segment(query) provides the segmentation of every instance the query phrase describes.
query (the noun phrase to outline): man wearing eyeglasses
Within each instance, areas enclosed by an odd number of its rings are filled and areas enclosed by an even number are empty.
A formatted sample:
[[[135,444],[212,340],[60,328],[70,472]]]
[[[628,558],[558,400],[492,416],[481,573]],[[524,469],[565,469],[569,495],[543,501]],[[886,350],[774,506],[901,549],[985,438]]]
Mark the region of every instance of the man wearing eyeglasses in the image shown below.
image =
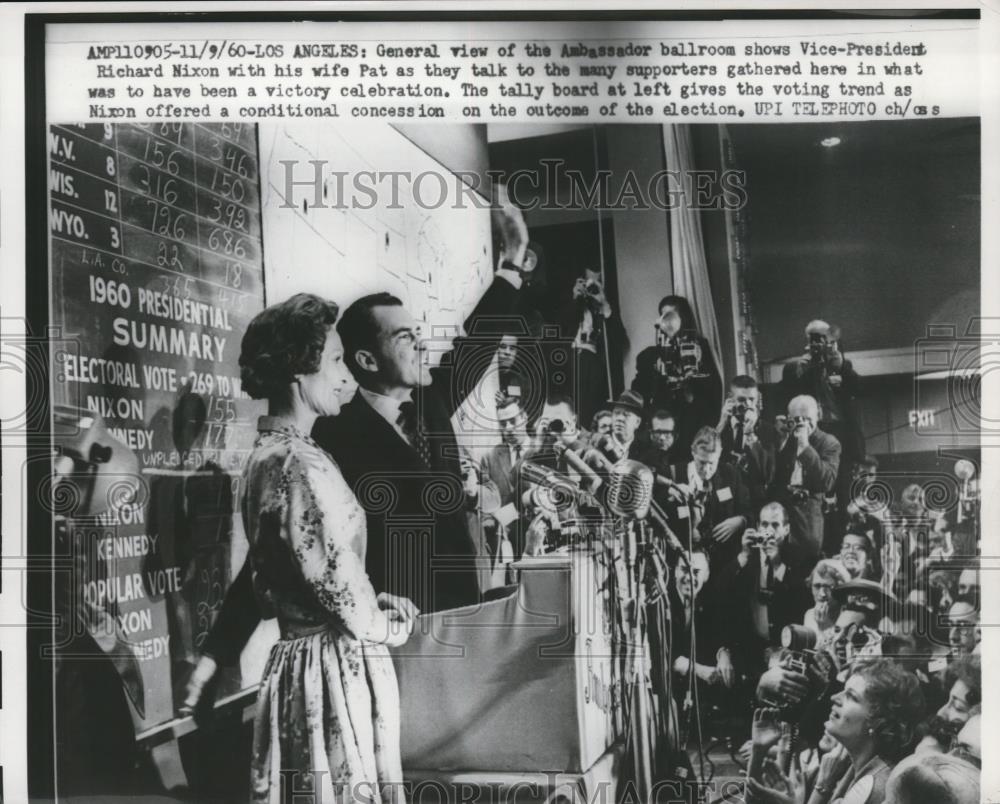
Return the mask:
[[[675,448],[676,440],[676,419],[670,411],[661,408],[654,411],[650,420],[649,439],[651,443],[642,450],[639,460],[651,468],[656,476],[669,476],[671,466],[681,460]],[[670,504],[668,490],[663,484],[657,484],[654,488],[654,496],[658,504],[662,507]]]

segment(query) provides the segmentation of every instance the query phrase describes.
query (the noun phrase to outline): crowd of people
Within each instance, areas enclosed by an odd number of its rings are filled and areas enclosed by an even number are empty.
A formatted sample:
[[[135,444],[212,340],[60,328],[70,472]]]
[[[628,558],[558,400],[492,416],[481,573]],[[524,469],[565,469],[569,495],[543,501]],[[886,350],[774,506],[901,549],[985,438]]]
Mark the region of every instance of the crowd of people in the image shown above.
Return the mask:
[[[243,512],[251,548],[247,566],[234,583],[187,691],[191,707],[218,664],[234,658],[261,616],[277,616],[282,636],[267,666],[259,704],[253,761],[255,801],[271,801],[287,769],[325,770],[328,783],[368,783],[388,797],[400,780],[398,698],[384,646],[404,643],[418,614],[474,603],[516,581],[513,560],[565,547],[576,536],[539,491],[539,472],[550,472],[599,501],[613,468],[631,460],[651,470],[659,524],[680,546],[659,578],[672,599],[673,694],[684,711],[696,686],[704,729],[721,728],[747,765],[746,798],[756,802],[978,802],[980,672],[978,570],[972,517],[958,523],[952,512],[933,510],[916,486],[889,507],[878,492],[878,461],[866,455],[855,409],[858,376],[842,353],[838,329],[820,320],[807,323],[805,355],[788,363],[771,408],[782,414],[765,417],[764,388],[751,376],[723,377],[686,299],[667,294],[655,308],[655,342],[638,353],[631,386],[612,396],[607,379],[610,333],[622,327],[593,270],[572,288],[570,311],[558,322],[576,372],[526,366],[525,327],[496,332],[496,444],[476,461],[458,446],[450,420],[468,392],[466,365],[479,365],[472,382],[484,377],[483,338],[458,339],[437,368],[429,368],[417,324],[400,300],[385,293],[366,296],[342,312],[330,302],[302,294],[267,310],[252,323],[243,342],[244,389],[270,404],[247,473]],[[495,219],[504,243],[496,278],[466,324],[471,333],[478,318],[518,317],[518,293],[534,262],[519,212],[502,209]],[[387,495],[396,507],[432,516],[427,535],[394,529],[385,509]],[[457,491],[428,509],[428,483],[445,481]],[[445,571],[428,571],[443,554]],[[697,646],[687,635],[697,622]]]
[[[516,489],[517,463],[523,453],[539,463],[556,446],[553,467],[588,489],[594,484],[579,462],[598,473],[623,458],[639,461],[655,474],[654,496],[673,534],[694,548],[675,559],[668,582],[674,594],[674,695],[683,707],[689,682],[699,687],[700,713],[731,742],[749,736],[740,753],[747,766],[747,800],[765,802],[861,802],[978,801],[980,669],[979,588],[974,520],[932,508],[918,483],[904,487],[891,505],[874,457],[866,455],[854,408],[858,378],[838,347],[836,328],[817,320],[806,326],[807,354],[787,364],[781,383],[772,389],[785,407],[771,422],[764,418],[764,390],[751,376],[733,376],[723,397],[712,403],[713,364],[693,363],[672,376],[662,368],[670,347],[667,339],[639,353],[633,385],[580,425],[571,396],[551,396],[534,420],[512,396],[499,400],[502,442],[495,452],[509,459],[483,461],[481,488],[504,487],[503,501],[517,504],[520,517],[491,531],[490,554],[504,556],[561,544],[559,517]],[[666,296],[660,304],[661,319],[680,314],[693,329],[686,301]],[[697,655],[685,655],[684,624],[697,623]],[[498,553],[494,546],[505,533],[511,544]]]

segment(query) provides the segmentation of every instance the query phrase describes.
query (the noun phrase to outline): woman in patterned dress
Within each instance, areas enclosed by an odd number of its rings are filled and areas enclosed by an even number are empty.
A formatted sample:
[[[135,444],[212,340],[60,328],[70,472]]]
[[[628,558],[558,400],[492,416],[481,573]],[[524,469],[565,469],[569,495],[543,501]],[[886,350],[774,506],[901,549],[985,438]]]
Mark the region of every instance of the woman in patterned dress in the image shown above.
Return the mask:
[[[268,400],[268,414],[258,421],[259,432],[245,471],[243,518],[250,546],[254,590],[263,608],[278,618],[281,638],[272,649],[258,693],[252,761],[252,801],[279,804],[304,791],[318,791],[317,801],[403,802],[399,734],[400,711],[396,678],[388,648],[405,643],[417,612],[410,601],[386,594],[377,596],[365,572],[366,515],[331,457],[308,436],[318,415],[337,415],[355,388],[344,362],[342,343],[333,326],[338,306],[312,295],[299,294],[260,313],[247,327],[240,358],[243,388],[252,398]]]

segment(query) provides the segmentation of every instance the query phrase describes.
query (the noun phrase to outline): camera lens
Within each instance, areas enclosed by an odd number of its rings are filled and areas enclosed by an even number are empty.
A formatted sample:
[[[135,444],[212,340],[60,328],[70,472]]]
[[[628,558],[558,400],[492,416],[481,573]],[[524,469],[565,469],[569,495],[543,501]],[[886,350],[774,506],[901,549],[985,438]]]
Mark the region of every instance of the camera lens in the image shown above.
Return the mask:
[[[586,291],[589,295],[594,296],[598,295],[600,292],[600,286],[595,282],[591,282],[586,285]]]
[[[554,419],[547,425],[547,431],[552,434],[558,435],[563,433],[565,429],[564,421],[558,419]]]

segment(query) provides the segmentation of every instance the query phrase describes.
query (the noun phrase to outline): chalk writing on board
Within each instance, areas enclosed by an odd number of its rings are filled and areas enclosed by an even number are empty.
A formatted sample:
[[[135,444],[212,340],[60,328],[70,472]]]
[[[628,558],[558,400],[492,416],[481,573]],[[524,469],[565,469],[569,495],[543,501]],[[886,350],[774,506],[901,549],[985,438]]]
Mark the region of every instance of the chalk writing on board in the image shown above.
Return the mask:
[[[202,124],[165,123],[52,125],[49,130],[49,209],[52,322],[68,335],[70,345],[54,355],[54,405],[101,418],[112,436],[134,453],[147,491],[141,504],[127,502],[94,516],[100,530],[74,523],[66,531],[81,565],[75,596],[87,603],[91,636],[103,650],[124,648],[138,664],[141,683],[129,687],[138,731],[171,719],[176,709],[175,691],[197,656],[244,550],[238,507],[240,472],[253,443],[256,418],[264,411],[242,391],[237,364],[241,334],[264,301],[257,135],[254,125],[240,123]],[[238,672],[224,679],[222,694],[242,688]]]

